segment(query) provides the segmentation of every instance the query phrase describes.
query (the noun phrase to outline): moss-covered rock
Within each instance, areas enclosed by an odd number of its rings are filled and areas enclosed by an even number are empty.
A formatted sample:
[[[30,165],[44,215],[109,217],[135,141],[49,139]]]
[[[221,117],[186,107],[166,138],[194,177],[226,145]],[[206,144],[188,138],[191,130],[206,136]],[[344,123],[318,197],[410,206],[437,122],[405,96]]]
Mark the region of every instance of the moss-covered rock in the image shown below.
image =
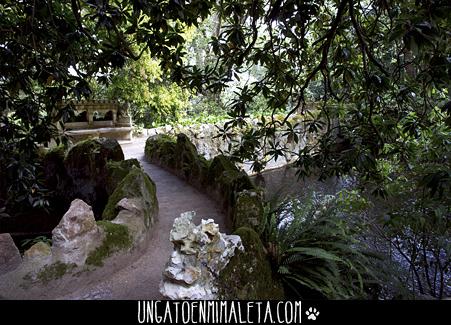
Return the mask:
[[[223,155],[219,155],[214,158],[209,167],[208,174],[209,179],[212,184],[216,184],[222,187],[225,185],[236,192],[240,192],[244,190],[252,190],[256,188],[248,176],[244,171],[238,169],[234,163],[227,157]]]
[[[158,214],[158,202],[156,196],[156,187],[154,183],[146,173],[141,169],[133,166],[132,168],[125,178],[119,183],[114,191],[109,198],[102,215],[102,219],[107,220],[112,220],[116,217],[118,212],[116,206],[118,202],[124,198],[132,199],[133,198],[141,199],[144,204],[144,209],[145,225],[149,228]]]
[[[120,161],[124,159],[122,150],[117,140],[104,138],[97,138],[95,139],[89,139],[78,143],[69,150],[64,160],[64,164],[68,177],[71,181],[66,188],[64,192],[69,199],[78,198],[82,199],[92,207],[97,218],[99,218],[107,202],[108,198],[107,184],[108,174],[106,166],[108,161]]]
[[[86,260],[86,265],[102,266],[105,259],[110,256],[114,253],[122,250],[130,248],[132,245],[132,241],[127,227],[123,225],[117,224],[107,221],[97,221],[97,225],[102,228],[105,234],[105,237],[101,245],[89,254]]]
[[[244,190],[254,190],[255,186],[245,172],[238,169],[232,161],[227,157],[223,155],[219,155],[214,158],[209,167],[208,172],[208,186],[216,200],[221,203],[226,212],[230,215],[234,208],[236,201],[236,197],[238,193]]]
[[[41,269],[37,275],[37,279],[45,284],[46,284],[51,281],[54,280],[58,279],[62,277],[67,273],[74,269],[77,266],[74,264],[68,264],[58,261],[52,264],[48,265],[47,265],[42,269]]]
[[[117,161],[124,160],[124,155],[120,146],[117,140],[105,138],[96,138],[79,142],[71,148],[68,152],[64,162],[66,169],[72,178],[87,178],[91,177],[97,173],[102,172],[108,160]]]
[[[209,167],[208,174],[208,178],[212,181],[216,181],[221,177],[222,177],[224,172],[239,172],[239,170],[231,160],[227,157],[223,155],[219,155],[215,157],[214,157]]]
[[[145,147],[145,152],[146,158],[150,161],[171,169],[175,169],[176,165],[175,153],[176,147],[176,138],[167,135],[162,134],[158,135],[152,136],[147,139]]]
[[[119,224],[125,225],[128,229],[131,237],[132,237],[134,244],[138,244],[143,241],[146,237],[148,233],[149,227],[148,223],[148,219],[145,215],[146,211],[145,204],[142,198],[134,198],[130,199],[128,198],[124,198],[117,203],[116,207],[119,211],[117,215],[112,222]]]
[[[176,168],[183,171],[190,172],[190,168],[196,164],[196,162],[199,158],[196,147],[191,142],[188,137],[184,134],[178,134],[176,144],[175,150],[176,164]]]
[[[232,223],[233,229],[237,229],[241,227],[248,227],[254,229],[259,235],[263,232],[265,224],[264,219],[264,210],[262,194],[256,191],[248,191],[246,190],[239,193],[237,197],[234,209],[233,218]]]
[[[138,160],[133,158],[134,159],[129,159],[121,161],[108,161],[106,166],[107,170],[107,185],[106,190],[107,188],[108,195],[111,195],[114,191],[119,183],[123,180],[134,166],[140,168],[140,164]]]
[[[180,176],[194,185],[201,186],[205,185],[206,177],[208,173],[208,169],[209,165],[205,158],[199,155],[195,146],[189,139],[185,134],[178,134],[177,139],[174,156],[175,156],[176,165],[175,167],[179,176]]]
[[[176,138],[166,135],[157,135],[149,137],[146,142],[145,153],[148,160],[170,170],[193,185],[200,187],[201,186],[205,186],[207,182],[209,163],[205,158],[199,155],[195,146],[185,134],[179,134]]]
[[[284,299],[284,294],[282,284],[273,277],[273,273],[262,243],[257,233],[253,230],[247,227],[243,227],[236,230],[235,234],[240,236],[245,250],[243,251],[238,251],[236,255],[232,257],[228,264],[219,274],[218,281],[219,294],[222,299],[264,300],[271,299]]]

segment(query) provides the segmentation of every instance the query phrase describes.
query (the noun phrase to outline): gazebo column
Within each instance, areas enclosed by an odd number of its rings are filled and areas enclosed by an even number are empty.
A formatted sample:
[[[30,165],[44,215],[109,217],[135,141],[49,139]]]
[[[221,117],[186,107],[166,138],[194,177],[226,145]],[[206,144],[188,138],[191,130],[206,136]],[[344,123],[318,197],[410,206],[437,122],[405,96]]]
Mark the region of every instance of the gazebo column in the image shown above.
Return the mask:
[[[118,112],[117,108],[113,108],[112,111],[113,115],[112,113],[113,123],[114,127],[116,125],[117,115],[117,110]]]
[[[88,124],[91,125],[93,125],[93,109],[89,108],[88,107],[87,112]]]

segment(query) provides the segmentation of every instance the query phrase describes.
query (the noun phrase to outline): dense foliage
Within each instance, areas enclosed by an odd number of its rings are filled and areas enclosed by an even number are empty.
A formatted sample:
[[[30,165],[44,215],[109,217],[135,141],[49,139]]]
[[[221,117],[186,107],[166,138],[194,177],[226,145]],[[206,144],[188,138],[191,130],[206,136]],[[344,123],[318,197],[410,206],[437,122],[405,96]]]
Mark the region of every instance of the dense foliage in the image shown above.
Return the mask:
[[[66,120],[72,113],[73,107],[61,105],[62,100],[73,98],[79,99],[90,94],[89,79],[96,78],[100,83],[107,82],[115,69],[123,67],[128,57],[137,60],[146,52],[159,61],[162,71],[172,69],[177,72],[182,64],[183,39],[181,35],[186,27],[198,24],[198,20],[206,17],[212,5],[210,1],[191,1],[187,3],[176,1],[90,1],[69,0],[61,1],[39,0],[9,1],[0,3],[0,174],[0,202],[10,205],[16,202],[31,204],[44,202],[35,196],[42,193],[42,186],[39,182],[36,149],[36,145],[48,143],[52,138],[58,140],[57,122]],[[137,47],[141,52],[134,52]]]
[[[278,272],[286,285],[289,292],[294,296],[336,299],[365,298],[371,297],[371,289],[378,286],[382,286],[387,277],[383,270],[379,270],[380,259],[376,254],[371,252],[365,242],[360,240],[365,226],[358,214],[363,212],[367,202],[354,193],[344,191],[336,196],[325,196],[315,193],[301,202],[296,199],[287,201],[269,215],[272,225],[267,239]]]
[[[65,139],[60,126],[74,114],[69,99],[104,96],[131,102],[135,120],[146,126],[180,120],[182,108],[198,119],[211,115],[230,118],[221,130],[224,137],[238,126],[245,126],[249,114],[264,113],[258,128],[243,128],[241,140],[231,148],[230,154],[238,161],[251,160],[255,171],[261,171],[268,159],[283,155],[287,150],[273,136],[282,132],[290,141],[308,140],[299,152],[294,152],[299,176],[318,173],[321,178],[351,174],[357,178],[361,194],[370,193],[392,198],[394,205],[386,204],[386,210],[374,215],[382,217],[367,225],[380,235],[374,242],[385,241],[397,261],[404,260],[412,271],[399,280],[415,292],[439,298],[447,294],[450,267],[451,169],[449,160],[451,147],[451,3],[445,0],[222,0],[218,2],[205,0],[126,1],[122,0],[5,0],[0,3],[0,218],[7,212],[47,205],[47,193],[41,179],[38,146]],[[280,231],[276,240],[282,252],[275,252],[281,275],[325,297],[354,297],[366,294],[367,257],[355,245],[355,234],[333,208],[327,215],[332,219],[310,218],[303,211],[292,228],[297,238],[292,239],[289,231]],[[335,276],[337,281],[329,282],[323,277],[314,282],[304,280],[308,271]],[[290,123],[292,114],[303,114],[301,126]],[[311,269],[298,268],[300,260],[310,262]],[[314,236],[323,236],[322,244],[315,246]],[[310,247],[302,242],[307,237]],[[195,26],[201,27],[192,35]]]
[[[326,176],[346,173],[355,168],[371,179],[379,176],[375,161],[398,152],[402,155],[405,151],[401,133],[408,128],[412,134],[430,127],[430,114],[437,114],[436,107],[440,107],[443,120],[449,119],[449,85],[451,66],[449,34],[450,30],[450,4],[446,1],[342,1],[248,1],[244,2],[224,1],[221,10],[225,26],[219,37],[212,40],[211,44],[218,59],[215,70],[209,65],[203,77],[210,81],[209,87],[224,88],[230,80],[239,78],[240,74],[256,65],[264,67],[264,75],[240,88],[230,106],[234,124],[242,123],[254,99],[262,95],[273,112],[289,110],[283,122],[273,119],[262,121],[262,132],[252,135],[270,140],[275,128],[291,130],[287,122],[290,115],[299,112],[306,115],[304,128],[311,136],[315,134],[319,138],[299,152],[298,166],[303,174],[319,167]],[[313,112],[308,96],[319,84],[321,88],[316,96],[320,101]],[[192,85],[202,87],[200,76],[191,80]],[[261,165],[255,164],[257,170]]]
[[[164,124],[171,124],[179,121],[186,111],[190,106],[189,100],[190,93],[187,89],[183,89],[175,83],[165,78],[164,77],[159,62],[155,60],[146,52],[136,61],[129,59],[123,67],[111,76],[111,80],[107,85],[96,82],[96,80],[91,81],[93,93],[91,97],[99,99],[110,99],[125,102],[130,104],[130,112],[134,123],[139,126],[149,128]]]
[[[298,164],[302,174],[319,167],[326,175],[346,173],[355,168],[371,179],[379,177],[375,161],[388,155],[405,152],[400,130],[407,129],[413,134],[430,126],[430,113],[440,106],[443,119],[449,122],[448,88],[450,77],[450,4],[446,1],[333,1],[257,0],[241,1],[225,0],[214,6],[213,1],[51,1],[6,1],[1,6],[1,54],[2,70],[1,95],[2,169],[7,171],[8,179],[24,179],[23,189],[33,186],[33,169],[27,161],[33,161],[34,143],[45,143],[57,135],[54,123],[70,113],[70,107],[58,107],[62,99],[85,96],[92,93],[87,80],[94,77],[100,82],[108,82],[114,69],[123,66],[128,58],[136,59],[146,54],[159,61],[162,72],[200,92],[218,92],[229,86],[231,81],[241,79],[246,72],[253,69],[258,72],[237,88],[229,106],[234,125],[241,123],[257,98],[273,112],[288,110],[287,118],[282,121],[271,119],[262,122],[262,132],[254,132],[251,136],[269,139],[276,128],[289,130],[288,116],[296,112],[306,113],[305,130],[319,135],[319,139],[299,152]],[[192,66],[183,59],[185,49],[183,36],[187,27],[197,24],[215,8],[215,17],[209,45]],[[308,110],[308,95],[313,93],[321,102],[314,115]],[[154,105],[167,104],[166,94],[159,88]],[[174,107],[167,105],[163,111],[174,116]],[[272,153],[284,150],[275,143]],[[435,179],[442,181],[444,173],[437,173]],[[260,169],[262,164],[256,163],[255,169]],[[389,152],[386,145],[393,145]],[[247,151],[259,149],[250,147]]]

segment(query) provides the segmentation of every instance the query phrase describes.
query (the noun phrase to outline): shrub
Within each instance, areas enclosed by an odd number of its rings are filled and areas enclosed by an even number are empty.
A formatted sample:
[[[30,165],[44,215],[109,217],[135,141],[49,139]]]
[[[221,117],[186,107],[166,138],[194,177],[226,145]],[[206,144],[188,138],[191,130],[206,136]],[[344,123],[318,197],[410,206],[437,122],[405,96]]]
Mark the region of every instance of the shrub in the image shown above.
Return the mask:
[[[266,233],[269,251],[271,255],[276,269],[285,285],[288,295],[305,298],[319,298],[336,299],[369,298],[369,289],[377,283],[382,274],[377,265],[382,261],[380,256],[370,251],[363,241],[357,235],[362,232],[365,225],[361,218],[357,218],[358,211],[357,207],[362,204],[363,198],[352,192],[347,192],[334,196],[322,196],[314,193],[302,203],[298,200],[289,200],[281,205],[277,210],[269,214],[268,227]]]

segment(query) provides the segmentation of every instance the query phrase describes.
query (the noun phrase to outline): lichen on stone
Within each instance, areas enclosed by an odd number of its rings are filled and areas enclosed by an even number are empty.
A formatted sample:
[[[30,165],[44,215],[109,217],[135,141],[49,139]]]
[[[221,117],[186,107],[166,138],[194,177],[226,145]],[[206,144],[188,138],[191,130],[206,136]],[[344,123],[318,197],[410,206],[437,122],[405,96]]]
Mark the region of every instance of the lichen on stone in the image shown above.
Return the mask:
[[[102,228],[105,234],[105,237],[101,245],[89,254],[86,260],[87,265],[99,266],[103,266],[103,261],[114,253],[118,251],[130,248],[132,245],[132,241],[127,227],[123,225],[115,224],[111,222],[107,221],[97,221],[98,226]]]
[[[243,227],[236,230],[234,234],[240,236],[242,243],[244,247],[244,251],[238,251],[231,259],[227,265],[221,272],[218,279],[219,296],[223,299],[267,300],[270,299],[284,299],[284,294],[282,285],[278,280],[273,277],[272,269],[259,236],[253,229]]]
[[[28,260],[33,259],[39,258],[43,258],[51,256],[51,246],[47,243],[48,242],[38,241],[27,250],[24,253],[24,259]]]
[[[247,190],[240,192],[237,196],[236,203],[234,209],[232,224],[233,229],[237,229],[241,227],[248,227],[255,230],[260,235],[263,231],[265,226],[264,209],[263,202],[262,193],[255,191],[248,191]]]

